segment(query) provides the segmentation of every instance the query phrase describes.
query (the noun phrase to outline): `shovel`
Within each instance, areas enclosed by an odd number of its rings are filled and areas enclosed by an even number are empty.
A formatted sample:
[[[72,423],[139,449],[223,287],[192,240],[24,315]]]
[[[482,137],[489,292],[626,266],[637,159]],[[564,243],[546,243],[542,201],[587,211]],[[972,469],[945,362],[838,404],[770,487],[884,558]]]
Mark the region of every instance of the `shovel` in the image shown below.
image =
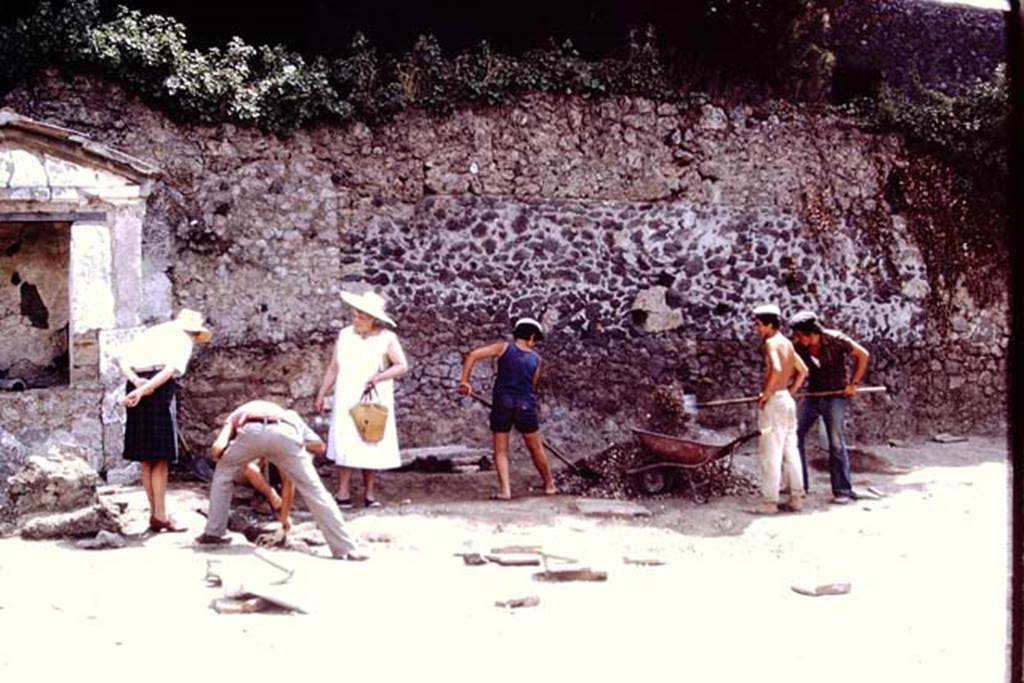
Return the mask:
[[[602,475],[585,463],[577,464],[570,461],[562,455],[560,451],[549,442],[545,440],[543,443],[544,448],[549,451],[557,458],[571,469],[577,474],[591,480],[601,479]],[[488,408],[491,408],[491,403],[477,393],[473,392],[468,395]]]
[[[698,403],[695,395],[689,394],[684,394],[684,411],[689,414],[697,414],[701,408],[752,403],[759,401],[759,396],[751,396],[728,399],[716,400]],[[829,391],[798,393],[794,398],[812,398],[844,395],[844,390],[833,390]],[[857,388],[855,394],[888,392],[886,386],[868,386]]]

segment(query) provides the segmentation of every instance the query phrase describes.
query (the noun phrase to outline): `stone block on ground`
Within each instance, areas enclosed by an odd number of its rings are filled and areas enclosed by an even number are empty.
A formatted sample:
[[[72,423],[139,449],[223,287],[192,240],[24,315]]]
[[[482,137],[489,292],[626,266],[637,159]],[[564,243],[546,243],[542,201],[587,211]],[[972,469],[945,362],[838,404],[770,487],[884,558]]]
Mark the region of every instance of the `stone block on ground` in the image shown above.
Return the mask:
[[[117,509],[108,503],[102,502],[69,512],[53,514],[42,514],[23,518],[19,522],[19,532],[22,537],[31,540],[93,537],[103,530],[118,534],[122,533],[122,525]]]
[[[96,504],[98,500],[97,488],[100,482],[99,475],[86,461],[77,456],[58,452],[47,455],[33,455],[28,457],[25,462],[8,480],[8,508],[17,516],[39,512],[65,512]]]
[[[125,547],[127,541],[120,534],[101,529],[94,538],[88,538],[76,542],[75,547],[83,549],[117,549]]]
[[[571,505],[582,514],[589,516],[610,517],[618,516],[637,517],[650,517],[652,513],[644,506],[634,503],[623,501],[600,499],[579,499]]]
[[[411,448],[401,449],[402,471],[468,473],[491,468],[490,450],[460,445],[442,446]]]

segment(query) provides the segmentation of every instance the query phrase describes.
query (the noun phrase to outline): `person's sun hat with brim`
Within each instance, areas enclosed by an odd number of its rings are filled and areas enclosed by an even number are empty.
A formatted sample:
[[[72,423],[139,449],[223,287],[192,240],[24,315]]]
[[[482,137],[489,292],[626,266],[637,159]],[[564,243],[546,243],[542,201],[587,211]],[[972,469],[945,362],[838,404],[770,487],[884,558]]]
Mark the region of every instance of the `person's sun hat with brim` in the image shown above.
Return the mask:
[[[212,339],[212,331],[205,326],[203,316],[200,312],[190,309],[185,308],[180,310],[174,321],[186,332],[195,333],[199,342],[206,343]]]
[[[386,301],[383,297],[373,291],[369,291],[362,294],[357,294],[349,292],[341,292],[341,298],[347,305],[391,326],[396,326],[394,320],[389,317],[385,311]]]

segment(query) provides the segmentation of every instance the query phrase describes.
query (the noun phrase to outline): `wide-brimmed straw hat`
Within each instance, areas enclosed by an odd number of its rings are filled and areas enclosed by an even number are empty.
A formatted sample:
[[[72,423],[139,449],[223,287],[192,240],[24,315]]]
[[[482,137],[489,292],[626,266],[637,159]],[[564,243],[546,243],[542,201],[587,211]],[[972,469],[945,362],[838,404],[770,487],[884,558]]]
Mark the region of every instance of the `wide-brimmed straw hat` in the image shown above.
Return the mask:
[[[389,325],[395,326],[397,324],[385,313],[386,301],[382,296],[372,291],[369,291],[362,294],[357,294],[343,291],[340,298],[347,304],[353,308]]]
[[[209,342],[212,338],[212,331],[205,326],[203,316],[200,312],[190,309],[185,308],[180,310],[174,321],[185,331],[197,334],[197,340],[203,343]]]

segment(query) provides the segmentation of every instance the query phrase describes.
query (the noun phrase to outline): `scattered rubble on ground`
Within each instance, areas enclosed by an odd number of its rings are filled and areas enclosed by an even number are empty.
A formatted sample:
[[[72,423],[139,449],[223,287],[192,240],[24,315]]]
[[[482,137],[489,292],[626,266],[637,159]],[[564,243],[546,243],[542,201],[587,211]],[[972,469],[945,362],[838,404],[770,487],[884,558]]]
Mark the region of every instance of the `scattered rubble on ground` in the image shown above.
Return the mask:
[[[965,436],[946,433],[938,433],[932,436],[932,440],[939,443],[954,443],[967,442],[969,439]]]
[[[496,601],[494,606],[498,607],[509,608],[534,607],[540,604],[540,597],[533,595],[520,598],[515,598],[504,601]]]
[[[547,570],[533,574],[533,578],[538,581],[553,582],[586,581],[589,582],[603,582],[607,580],[607,572],[594,570],[588,568]]]
[[[850,593],[852,586],[850,582],[839,582],[837,583],[823,584],[811,589],[797,586],[791,586],[791,589],[796,593],[807,596],[816,597],[827,595],[840,595]]]

